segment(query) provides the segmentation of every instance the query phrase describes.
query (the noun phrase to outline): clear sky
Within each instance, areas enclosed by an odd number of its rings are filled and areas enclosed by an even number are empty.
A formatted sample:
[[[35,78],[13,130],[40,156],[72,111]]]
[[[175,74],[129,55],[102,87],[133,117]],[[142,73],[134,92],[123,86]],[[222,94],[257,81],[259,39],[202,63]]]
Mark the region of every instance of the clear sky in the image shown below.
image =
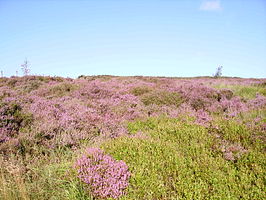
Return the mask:
[[[16,0],[0,0],[0,68],[6,76],[15,75],[17,70],[22,76],[21,65],[26,57],[30,63],[31,75],[45,75],[71,77],[76,77],[80,75],[101,75],[105,74],[118,75],[186,76],[208,76],[213,74],[219,65],[223,66],[223,75],[227,76],[250,77],[266,77],[266,0],[260,0],[127,0]]]

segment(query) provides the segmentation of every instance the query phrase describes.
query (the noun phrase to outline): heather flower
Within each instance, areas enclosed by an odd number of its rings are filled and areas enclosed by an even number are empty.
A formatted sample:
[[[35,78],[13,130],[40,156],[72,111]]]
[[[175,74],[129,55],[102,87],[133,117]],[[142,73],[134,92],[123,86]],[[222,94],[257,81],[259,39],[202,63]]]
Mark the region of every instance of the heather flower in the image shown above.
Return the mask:
[[[203,110],[198,110],[200,111],[196,112],[196,119],[197,117],[196,122],[197,124],[205,126],[209,123],[208,122],[212,120],[212,119],[209,115],[208,113]]]
[[[255,99],[250,100],[248,103],[250,107],[255,109],[256,108],[262,108],[266,106],[266,97],[261,95],[257,94]]]
[[[125,190],[129,183],[130,172],[128,171],[128,167],[124,161],[117,161],[109,155],[104,154],[102,150],[98,148],[88,148],[85,154],[80,158],[79,158],[75,164],[75,168],[77,168],[78,172],[78,178],[83,182],[87,184],[88,188],[92,194],[96,197],[103,198],[118,198],[125,194]]]
[[[221,147],[220,147],[224,157],[227,160],[234,161],[239,159],[242,155],[248,152],[244,147],[239,144],[231,144],[227,141],[223,140],[225,141],[220,142],[222,143]]]

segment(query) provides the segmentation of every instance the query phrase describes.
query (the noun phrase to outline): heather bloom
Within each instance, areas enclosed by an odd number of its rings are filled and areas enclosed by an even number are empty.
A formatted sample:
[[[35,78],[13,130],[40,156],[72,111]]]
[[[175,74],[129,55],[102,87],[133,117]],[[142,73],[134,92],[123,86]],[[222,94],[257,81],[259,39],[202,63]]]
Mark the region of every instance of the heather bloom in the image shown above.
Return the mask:
[[[213,119],[209,116],[209,114],[203,110],[199,110],[196,114],[196,123],[200,125],[206,126],[207,123]]]
[[[266,105],[266,97],[261,95],[257,94],[255,99],[250,100],[248,103],[251,108],[256,108],[265,107]]]
[[[104,136],[114,138],[119,136],[129,134],[126,125],[128,121],[132,121],[136,119],[142,119],[164,115],[174,118],[182,116],[189,116],[196,119],[196,123],[207,127],[212,119],[212,114],[218,114],[222,117],[228,119],[234,118],[245,112],[265,108],[266,102],[266,96],[258,95],[255,99],[245,100],[234,95],[233,91],[226,89],[216,89],[211,87],[217,85],[240,85],[265,84],[265,79],[232,79],[224,78],[216,79],[210,78],[188,79],[176,79],[145,77],[138,76],[134,77],[113,77],[109,76],[93,77],[87,77],[83,79],[67,79],[56,77],[25,76],[20,78],[18,77],[2,79],[0,86],[0,100],[3,104],[0,107],[0,143],[2,144],[13,138],[19,137],[23,131],[24,121],[20,122],[23,118],[16,115],[5,113],[6,108],[8,111],[13,101],[21,107],[22,114],[27,113],[32,114],[31,126],[28,135],[30,140],[39,144],[51,147],[78,147],[82,141]],[[253,125],[259,127],[261,123],[257,123]]]
[[[128,171],[128,167],[124,161],[117,161],[109,155],[105,155],[101,149],[97,148],[88,148],[85,154],[80,158],[79,158],[75,164],[75,168],[77,168],[78,172],[78,176],[82,182],[88,184],[88,188],[92,194],[96,197],[103,198],[118,198],[125,194],[125,190],[129,183],[130,172]]]
[[[233,161],[237,160],[244,154],[248,152],[249,151],[244,148],[244,147],[239,144],[231,144],[227,141],[223,140],[225,141],[221,141],[221,147],[220,145],[221,150],[223,153],[224,158],[227,160]]]

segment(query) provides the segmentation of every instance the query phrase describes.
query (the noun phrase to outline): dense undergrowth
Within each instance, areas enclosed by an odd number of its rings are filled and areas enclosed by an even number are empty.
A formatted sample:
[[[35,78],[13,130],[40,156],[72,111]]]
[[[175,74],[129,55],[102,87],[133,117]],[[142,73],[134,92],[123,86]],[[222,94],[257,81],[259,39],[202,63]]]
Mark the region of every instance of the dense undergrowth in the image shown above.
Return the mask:
[[[266,197],[265,191],[266,163],[265,157],[266,127],[266,96],[265,79],[218,78],[184,78],[89,76],[82,76],[77,79],[69,79],[58,77],[27,76],[23,77],[0,78],[0,199],[110,199],[114,198],[127,199],[262,199]],[[90,154],[88,149],[97,149],[97,153]]]

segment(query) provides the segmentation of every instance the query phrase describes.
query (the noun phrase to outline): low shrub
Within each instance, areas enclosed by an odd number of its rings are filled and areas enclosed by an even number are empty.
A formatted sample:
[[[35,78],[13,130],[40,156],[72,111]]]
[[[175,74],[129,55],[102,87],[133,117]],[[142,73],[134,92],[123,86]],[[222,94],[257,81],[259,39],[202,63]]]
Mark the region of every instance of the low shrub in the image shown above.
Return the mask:
[[[30,124],[32,120],[32,115],[24,112],[23,113],[22,108],[19,104],[15,103],[1,103],[0,106],[0,143],[8,140],[12,137],[18,133],[19,129],[26,126]]]
[[[165,91],[165,90],[163,91],[155,91],[148,93],[144,94],[141,98],[141,100],[146,106],[149,105],[153,104],[160,105],[173,105],[178,107],[182,102],[182,98],[181,97],[178,93],[174,92]]]
[[[102,144],[102,148],[116,159],[122,159],[127,163],[132,174],[130,179],[130,183],[127,194],[120,199],[145,199],[149,200],[158,199],[263,199],[265,192],[264,174],[265,170],[265,157],[262,152],[256,148],[252,148],[249,143],[246,147],[247,151],[236,143],[241,140],[237,135],[231,136],[227,135],[236,132],[238,133],[239,127],[228,126],[224,130],[222,136],[230,141],[236,142],[229,145],[225,153],[233,153],[236,159],[231,159],[214,149],[214,146],[220,146],[220,140],[217,140],[216,135],[208,132],[205,128],[175,119],[163,118],[149,118],[148,120],[129,123],[128,129],[133,136],[139,132],[145,133],[147,137],[121,137]],[[257,145],[263,146],[257,142]]]
[[[143,87],[136,87],[131,90],[131,93],[135,95],[136,96],[140,96],[153,90],[151,88],[146,86],[141,86]]]
[[[95,197],[106,198],[117,198],[125,194],[125,189],[127,188],[130,175],[130,173],[126,164],[124,161],[118,161],[114,160],[111,156],[105,154],[101,149],[97,148],[88,148],[85,154],[81,158],[77,160],[75,166],[78,170],[78,176],[84,183],[88,184],[88,188]]]
[[[32,81],[27,84],[23,86],[23,91],[27,93],[28,93],[39,88],[42,84],[42,82],[38,80],[34,80]]]
[[[226,89],[230,89],[234,94],[234,96],[239,96],[245,99],[251,99],[255,98],[257,93],[258,93],[265,96],[266,94],[266,89],[264,85],[263,84],[261,85],[256,84],[250,85],[238,85],[222,84],[221,84],[213,86],[216,88]]]
[[[7,85],[11,87],[15,87],[15,86],[18,81],[17,79],[11,78],[7,81]]]
[[[57,84],[49,88],[49,94],[47,95],[51,95],[57,97],[61,97],[66,95],[78,88],[77,85],[67,82],[64,82]]]
[[[218,94],[218,100],[222,99],[223,98],[229,99],[230,100],[233,96],[233,91],[229,89],[221,89]]]

